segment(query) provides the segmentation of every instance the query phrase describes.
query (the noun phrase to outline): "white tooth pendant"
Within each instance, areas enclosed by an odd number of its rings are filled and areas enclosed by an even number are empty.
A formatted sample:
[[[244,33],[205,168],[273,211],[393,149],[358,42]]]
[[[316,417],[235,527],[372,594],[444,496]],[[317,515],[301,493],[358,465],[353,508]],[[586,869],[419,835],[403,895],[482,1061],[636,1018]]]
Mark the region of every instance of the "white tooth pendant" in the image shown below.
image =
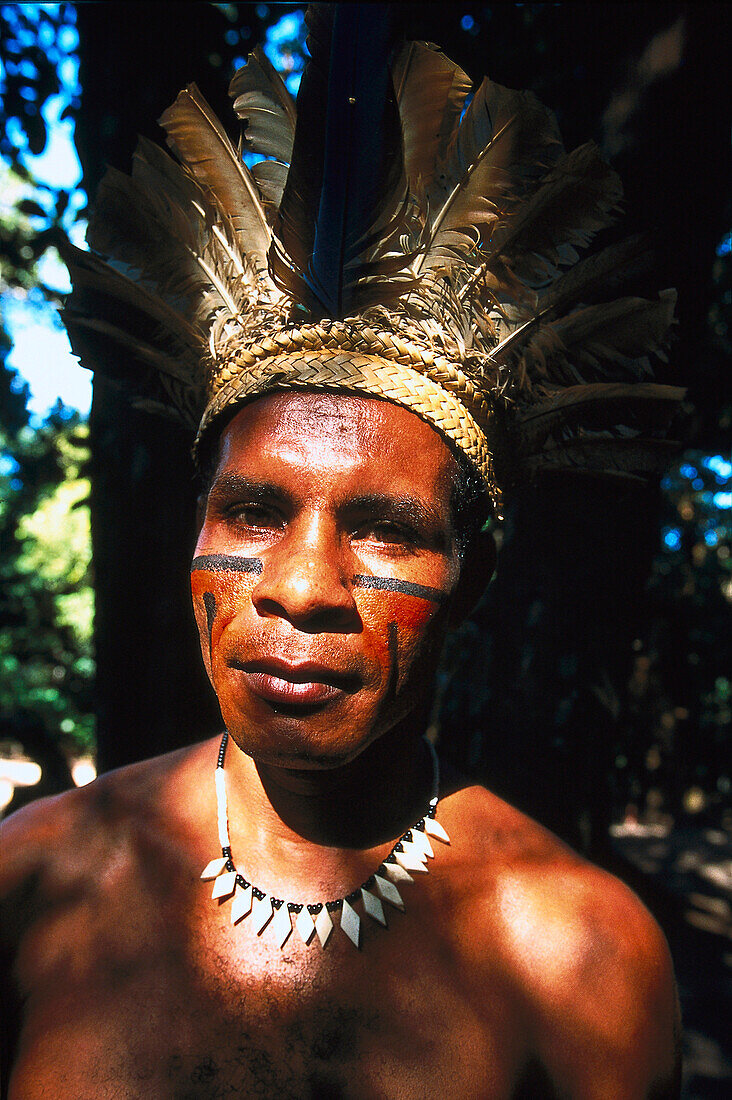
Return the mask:
[[[341,928],[356,947],[360,948],[360,918],[357,913],[345,898],[342,901],[341,923]]]
[[[428,862],[435,854],[429,838],[436,838],[447,844],[451,843],[446,830],[434,817],[439,797],[439,766],[434,749],[430,746],[433,765],[433,792],[427,813],[398,840],[379,868],[360,887],[341,899],[322,902],[304,903],[274,899],[258,887],[248,882],[234,868],[229,837],[224,760],[229,733],[224,733],[219,750],[218,763],[214,772],[219,836],[222,854],[209,862],[201,874],[201,880],[213,882],[212,899],[220,901],[231,899],[230,919],[233,926],[249,916],[248,922],[259,936],[267,929],[272,931],[275,942],[282,949],[295,929],[304,945],[310,945],[316,936],[324,949],[335,927],[332,913],[340,909],[340,927],[356,948],[361,946],[362,918],[353,906],[360,896],[366,915],[383,927],[387,927],[384,902],[404,912],[405,906],[400,890],[403,885],[414,883],[413,873],[428,873]]]
[[[429,840],[425,832],[415,828],[411,830],[412,843],[416,849],[421,850],[428,858],[434,858],[434,852]]]
[[[325,947],[333,928],[333,923],[325,903],[320,910],[315,920],[315,929],[322,947]]]
[[[206,865],[200,877],[203,880],[211,880],[217,877],[223,870],[227,862],[227,857],[223,856],[212,860]]]
[[[291,917],[287,902],[283,902],[276,911],[271,924],[271,930],[279,947],[282,948],[289,937],[292,930]]]
[[[273,911],[271,903],[271,898],[266,895],[263,898],[254,900],[252,910],[252,917],[256,933],[260,935],[273,916]]]
[[[237,892],[233,900],[231,910],[231,923],[235,924],[244,917],[250,913],[252,908],[253,894],[251,884],[245,889]]]
[[[387,925],[382,903],[379,898],[364,888],[360,888],[365,911],[370,917],[386,928]]]
[[[394,884],[405,883],[413,883],[414,879],[401,865],[395,862],[385,862],[383,866],[386,875]]]
[[[306,945],[309,943],[316,931],[316,927],[312,917],[307,908],[304,904],[299,913],[295,922],[295,926],[301,938]]]
[[[381,898],[400,910],[404,911],[404,904],[397,888],[391,881],[379,875],[375,875],[375,884]]]
[[[402,841],[401,844],[402,851],[396,850],[394,855],[399,865],[408,872],[417,872],[426,873],[427,869],[425,861],[426,857],[412,845],[408,844],[408,842]]]
[[[451,842],[448,834],[442,825],[434,818],[426,817],[425,820],[425,830],[429,835],[438,839],[447,844]]]
[[[236,885],[236,872],[232,871],[221,875],[215,879],[213,890],[211,895],[213,899],[227,898],[234,892]]]

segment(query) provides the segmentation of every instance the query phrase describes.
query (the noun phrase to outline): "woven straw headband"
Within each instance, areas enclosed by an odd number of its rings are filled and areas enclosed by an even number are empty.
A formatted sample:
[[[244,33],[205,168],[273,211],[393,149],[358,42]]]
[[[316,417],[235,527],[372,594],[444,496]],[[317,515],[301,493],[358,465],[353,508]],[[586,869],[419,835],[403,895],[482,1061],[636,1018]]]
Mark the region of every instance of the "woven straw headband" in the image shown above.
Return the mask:
[[[494,475],[488,436],[493,414],[485,398],[454,364],[387,331],[377,331],[362,323],[336,322],[307,325],[282,331],[257,343],[240,346],[234,340],[227,356],[217,359],[208,381],[212,395],[200,423],[194,454],[221,414],[269,392],[299,389],[354,393],[386,399],[413,412],[432,425],[454,448],[463,453],[478,471],[496,508],[500,503],[500,494]]]

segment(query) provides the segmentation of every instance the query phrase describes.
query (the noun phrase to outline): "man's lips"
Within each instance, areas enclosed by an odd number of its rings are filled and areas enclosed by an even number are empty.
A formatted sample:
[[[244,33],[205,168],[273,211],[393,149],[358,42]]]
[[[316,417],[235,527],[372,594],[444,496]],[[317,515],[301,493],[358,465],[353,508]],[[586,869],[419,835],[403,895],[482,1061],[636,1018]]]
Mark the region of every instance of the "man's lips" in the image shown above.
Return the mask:
[[[230,666],[241,672],[243,678],[253,694],[266,701],[274,704],[312,706],[326,703],[340,695],[353,693],[360,685],[360,678],[356,675],[337,671],[318,664],[308,662],[291,664],[275,659],[263,661],[243,662],[232,661]]]

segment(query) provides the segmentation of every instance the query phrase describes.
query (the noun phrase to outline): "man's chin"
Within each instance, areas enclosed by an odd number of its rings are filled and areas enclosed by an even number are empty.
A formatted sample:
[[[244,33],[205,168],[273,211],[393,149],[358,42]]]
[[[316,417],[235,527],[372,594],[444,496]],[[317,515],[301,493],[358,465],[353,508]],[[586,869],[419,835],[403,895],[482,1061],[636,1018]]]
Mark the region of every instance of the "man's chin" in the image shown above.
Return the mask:
[[[353,730],[345,734],[342,728],[332,727],[326,733],[298,722],[277,722],[277,731],[243,729],[232,723],[227,727],[233,740],[257,765],[305,771],[320,771],[333,770],[347,766],[371,744],[375,737],[370,731],[359,733]]]

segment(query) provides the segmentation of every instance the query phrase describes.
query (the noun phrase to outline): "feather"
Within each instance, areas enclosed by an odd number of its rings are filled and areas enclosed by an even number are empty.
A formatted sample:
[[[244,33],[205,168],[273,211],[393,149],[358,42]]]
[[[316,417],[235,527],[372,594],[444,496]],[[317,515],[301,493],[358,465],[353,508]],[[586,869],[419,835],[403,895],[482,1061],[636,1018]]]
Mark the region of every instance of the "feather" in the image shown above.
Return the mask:
[[[535,315],[516,328],[491,351],[490,358],[494,365],[503,364],[524,344],[541,323],[550,321],[576,304],[592,302],[610,292],[648,268],[652,259],[647,237],[639,234],[582,260],[552,284],[540,299]],[[506,284],[494,275],[489,285],[497,288]],[[461,292],[461,298],[465,298],[471,288],[466,285]]]
[[[67,240],[60,240],[58,246],[60,256],[70,271],[75,288],[106,297],[109,301],[112,314],[118,310],[118,302],[137,310],[151,321],[164,329],[169,339],[179,339],[181,352],[199,344],[204,349],[206,345],[206,339],[202,330],[195,327],[186,316],[140,282],[113,268],[92,253],[76,248]]]
[[[415,194],[429,187],[432,182],[436,165],[444,152],[458,122],[465,99],[471,87],[470,80],[460,67],[450,60],[431,43],[409,42],[404,45],[392,68],[395,93],[402,125],[405,169],[410,188]]]
[[[310,291],[308,303],[313,312],[337,319],[365,306],[374,298],[399,296],[401,282],[388,279],[409,264],[406,256],[395,266],[391,243],[406,223],[407,207],[398,117],[390,87],[388,59],[392,44],[389,11],[387,6],[357,4],[336,6],[327,23],[331,33],[313,38],[312,66],[317,79],[305,82],[298,104],[298,122],[292,162],[282,201],[279,226],[283,249],[275,248],[273,270],[279,278],[290,238],[285,213],[291,191],[297,189],[301,171],[300,126],[311,134],[319,128],[323,139],[316,138],[314,151],[308,150],[308,161],[322,154],[322,172],[305,174],[311,202],[316,193],[311,185],[320,184],[317,200],[304,214],[306,223],[292,257]],[[328,68],[327,106],[324,112],[320,101],[324,88],[322,74]],[[306,242],[311,242],[312,253],[305,265]],[[368,40],[368,52],[358,46]],[[402,281],[412,283],[406,272]]]
[[[539,173],[545,171],[561,154],[562,148],[554,117],[531,93],[510,90],[485,79],[471,101],[449,146],[444,167],[436,173],[434,183],[428,193],[431,208],[429,237],[422,266],[430,266],[448,231],[476,227],[486,239],[489,235],[489,227],[507,209],[520,199]]]
[[[288,174],[289,166],[278,161],[266,160],[253,165],[252,174],[256,181],[264,202],[268,223],[273,224],[277,216]]]
[[[657,473],[665,468],[678,450],[678,445],[672,441],[660,439],[630,438],[604,438],[581,437],[560,443],[525,461],[521,468],[523,476],[532,477],[541,472],[562,471],[622,478]]]
[[[247,64],[236,72],[229,85],[229,94],[234,100],[233,107],[236,115],[246,123],[244,133],[245,145],[250,152],[274,158],[287,166],[291,160],[296,121],[296,111],[294,102],[282,78],[270,62],[261,48],[257,47],[249,56]]]
[[[516,437],[518,451],[523,454],[536,452],[543,446],[549,436],[578,425],[598,427],[611,427],[621,423],[630,427],[657,430],[664,428],[686,394],[683,388],[652,383],[593,383],[566,387],[547,400],[520,411],[517,416]]]
[[[573,151],[551,170],[534,193],[526,200],[515,214],[497,223],[487,246],[486,266],[494,269],[498,258],[508,259],[513,272],[525,281],[541,282],[546,280],[563,261],[561,247],[566,245],[585,247],[599,230],[610,224],[622,198],[622,186],[617,175],[602,158],[594,143],[588,143]],[[571,263],[577,257],[570,252],[568,258]]]
[[[159,120],[166,132],[169,145],[215,202],[223,219],[230,221],[234,234],[252,259],[258,270],[267,271],[267,257],[271,236],[260,194],[248,170],[237,154],[228,137],[194,83],[179,94],[174,104],[166,110]]]
[[[303,301],[303,276],[313,251],[316,215],[322,187],[325,133],[324,122],[327,104],[330,51],[335,9],[330,5],[310,4],[305,15],[309,32],[306,45],[310,56],[302,78],[297,100],[298,117],[295,130],[290,168],[280,203],[270,261],[275,280],[298,301]]]

